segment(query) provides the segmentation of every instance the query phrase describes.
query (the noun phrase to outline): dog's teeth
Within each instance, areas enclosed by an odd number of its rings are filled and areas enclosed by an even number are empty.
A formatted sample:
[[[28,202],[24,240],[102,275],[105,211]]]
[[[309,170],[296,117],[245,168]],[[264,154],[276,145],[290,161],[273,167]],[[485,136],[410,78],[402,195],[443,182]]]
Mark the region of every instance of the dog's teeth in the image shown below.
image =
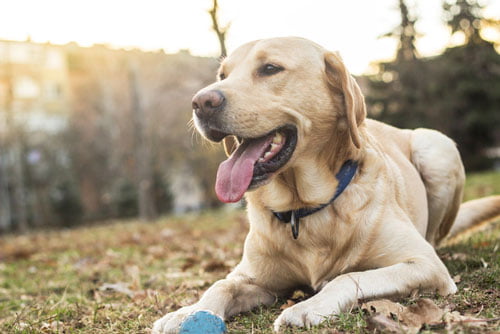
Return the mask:
[[[264,159],[269,158],[267,157],[271,156],[272,153],[270,152],[266,152],[264,155]]]
[[[273,143],[280,144],[282,141],[282,137],[281,133],[276,133],[273,139]]]
[[[259,157],[258,162],[264,162],[264,158],[260,158]]]
[[[272,143],[271,146],[271,151],[274,151],[277,147],[278,149],[279,145],[274,143]]]

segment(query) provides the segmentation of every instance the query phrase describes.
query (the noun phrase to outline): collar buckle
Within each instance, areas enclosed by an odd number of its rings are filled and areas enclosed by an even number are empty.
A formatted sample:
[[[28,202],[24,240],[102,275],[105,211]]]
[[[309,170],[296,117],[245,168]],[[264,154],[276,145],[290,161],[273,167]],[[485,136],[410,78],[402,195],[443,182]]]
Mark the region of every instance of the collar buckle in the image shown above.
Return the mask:
[[[353,179],[358,169],[358,163],[355,161],[347,160],[336,175],[338,181],[338,185],[333,196],[328,203],[321,204],[320,206],[313,208],[302,208],[297,210],[293,210],[281,212],[272,211],[272,212],[276,218],[285,223],[291,223],[292,234],[294,239],[298,239],[300,218],[308,216],[321,210],[332,203],[345,189]]]

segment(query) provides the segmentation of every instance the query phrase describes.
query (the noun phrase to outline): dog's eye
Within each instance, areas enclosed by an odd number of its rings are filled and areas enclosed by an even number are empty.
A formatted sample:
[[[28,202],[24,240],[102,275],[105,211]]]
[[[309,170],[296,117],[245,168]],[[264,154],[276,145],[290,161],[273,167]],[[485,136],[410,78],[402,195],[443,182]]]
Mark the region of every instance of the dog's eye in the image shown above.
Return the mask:
[[[278,65],[272,64],[265,64],[259,68],[258,73],[263,76],[268,76],[273,75],[284,70],[284,68]]]

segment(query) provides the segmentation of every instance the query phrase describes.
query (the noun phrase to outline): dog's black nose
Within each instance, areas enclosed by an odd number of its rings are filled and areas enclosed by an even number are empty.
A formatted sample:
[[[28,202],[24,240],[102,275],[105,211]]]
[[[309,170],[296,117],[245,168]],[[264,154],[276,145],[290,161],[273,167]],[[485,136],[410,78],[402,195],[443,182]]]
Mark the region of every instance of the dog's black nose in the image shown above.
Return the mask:
[[[222,110],[224,106],[225,102],[225,98],[222,92],[215,90],[210,90],[208,91],[202,91],[196,94],[192,100],[192,106],[195,113],[198,118],[202,119],[206,119],[210,117],[215,113]]]

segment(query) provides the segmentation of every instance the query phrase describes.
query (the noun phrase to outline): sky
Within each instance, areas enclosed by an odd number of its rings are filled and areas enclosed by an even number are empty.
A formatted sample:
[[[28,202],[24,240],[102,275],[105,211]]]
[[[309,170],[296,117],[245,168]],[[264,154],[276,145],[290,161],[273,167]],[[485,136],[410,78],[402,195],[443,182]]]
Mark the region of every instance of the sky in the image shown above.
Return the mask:
[[[211,28],[211,21],[208,11],[213,0],[0,0],[0,39],[25,40],[29,37],[36,42],[47,42],[62,44],[74,41],[86,47],[96,43],[122,48],[136,47],[146,50],[163,49],[167,52],[174,53],[182,49],[189,49],[192,54],[204,56],[217,56],[219,52],[218,40]],[[333,51],[339,51],[353,74],[367,73],[371,62],[391,59],[398,44],[394,39],[378,38],[398,25],[400,18],[396,0],[219,0],[221,24],[231,23],[227,38],[227,44],[229,53],[243,43],[257,39],[281,36],[299,36],[308,38]],[[417,29],[421,36],[416,44],[422,56],[438,54],[450,43],[450,34],[442,21],[441,0],[407,0],[408,4],[419,17]],[[484,0],[486,16],[500,18],[500,0]]]

